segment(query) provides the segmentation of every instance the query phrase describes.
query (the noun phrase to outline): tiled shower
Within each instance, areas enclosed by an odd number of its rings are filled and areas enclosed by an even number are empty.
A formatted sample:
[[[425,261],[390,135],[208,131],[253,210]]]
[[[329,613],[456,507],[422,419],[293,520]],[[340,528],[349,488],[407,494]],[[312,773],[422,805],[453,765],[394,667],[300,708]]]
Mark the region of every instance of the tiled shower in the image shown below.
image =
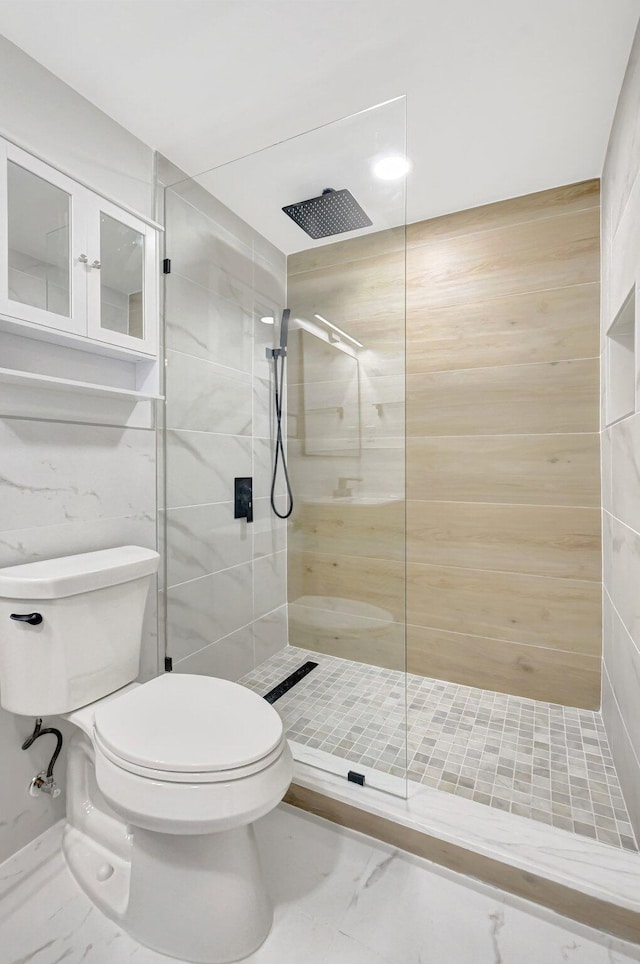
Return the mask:
[[[370,785],[403,797],[412,784],[427,786],[629,850],[635,850],[636,809],[625,801],[629,776],[616,731],[600,714],[602,672],[600,424],[600,181],[586,181],[404,226],[405,185],[363,187],[362,203],[383,214],[355,238],[310,243],[277,223],[282,200],[292,202],[300,158],[313,169],[341,143],[343,155],[371,159],[382,142],[404,146],[404,104],[400,100],[192,179],[168,171],[165,204],[170,274],[166,275],[166,640],[174,670],[228,676],[265,693],[308,660],[319,665],[276,703],[302,759],[339,775],[355,767]],[[295,506],[288,524],[276,518],[269,506],[274,433],[272,372],[264,350],[277,342],[283,307],[291,309],[286,388],[287,452]],[[239,475],[254,479],[254,523],[233,518],[233,481]],[[282,474],[274,492],[284,507]]]

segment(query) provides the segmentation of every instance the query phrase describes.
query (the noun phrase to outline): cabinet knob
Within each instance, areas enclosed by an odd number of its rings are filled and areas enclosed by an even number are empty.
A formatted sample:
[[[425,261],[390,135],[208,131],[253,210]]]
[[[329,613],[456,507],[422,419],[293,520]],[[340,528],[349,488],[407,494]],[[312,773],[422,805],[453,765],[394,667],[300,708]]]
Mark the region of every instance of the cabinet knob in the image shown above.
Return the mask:
[[[87,264],[88,262],[88,256],[85,254],[80,254],[78,258],[79,263]]]
[[[96,269],[100,269],[101,267],[101,263],[99,260],[95,260],[91,263],[91,267]]]

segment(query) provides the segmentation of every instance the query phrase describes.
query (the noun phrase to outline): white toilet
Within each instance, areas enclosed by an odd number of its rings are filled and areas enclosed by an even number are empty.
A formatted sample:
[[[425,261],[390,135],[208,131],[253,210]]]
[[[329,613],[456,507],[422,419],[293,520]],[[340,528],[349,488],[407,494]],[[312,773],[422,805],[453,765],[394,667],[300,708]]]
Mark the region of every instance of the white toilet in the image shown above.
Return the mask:
[[[151,550],[129,546],[0,569],[0,703],[9,712],[30,716],[63,715],[79,728],[69,747],[64,853],[70,869],[91,900],[143,944],[181,960],[218,964],[239,960],[251,954],[267,937],[272,923],[272,908],[262,880],[252,823],[280,803],[292,779],[292,759],[278,713],[260,697],[236,683],[209,677],[169,673],[143,684],[132,683],[138,673],[143,615],[151,577],[158,567],[159,556]]]

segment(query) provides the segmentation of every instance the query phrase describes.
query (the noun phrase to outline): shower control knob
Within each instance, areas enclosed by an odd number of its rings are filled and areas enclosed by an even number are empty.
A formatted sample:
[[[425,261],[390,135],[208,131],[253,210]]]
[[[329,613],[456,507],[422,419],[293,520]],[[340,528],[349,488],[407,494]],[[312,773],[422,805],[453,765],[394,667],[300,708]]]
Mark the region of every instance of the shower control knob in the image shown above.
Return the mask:
[[[35,613],[23,614],[10,614],[10,619],[15,621],[27,623],[34,626],[39,625],[43,622],[43,618],[40,613],[34,612]]]
[[[234,518],[239,519],[246,519],[247,523],[253,523],[253,492],[252,494],[253,480],[251,477],[238,477],[234,479]]]

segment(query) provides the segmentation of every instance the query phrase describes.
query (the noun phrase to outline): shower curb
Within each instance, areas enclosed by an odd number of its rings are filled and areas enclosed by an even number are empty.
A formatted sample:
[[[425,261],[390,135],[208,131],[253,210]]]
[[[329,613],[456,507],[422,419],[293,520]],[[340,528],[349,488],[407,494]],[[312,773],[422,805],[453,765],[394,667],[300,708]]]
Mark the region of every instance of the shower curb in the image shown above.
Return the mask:
[[[631,942],[640,943],[640,861],[637,855],[519,816],[503,812],[437,790],[410,783],[407,800],[374,789],[358,787],[331,773],[321,773],[307,764],[296,762],[293,782],[283,802],[359,832],[543,906],[563,916]]]

